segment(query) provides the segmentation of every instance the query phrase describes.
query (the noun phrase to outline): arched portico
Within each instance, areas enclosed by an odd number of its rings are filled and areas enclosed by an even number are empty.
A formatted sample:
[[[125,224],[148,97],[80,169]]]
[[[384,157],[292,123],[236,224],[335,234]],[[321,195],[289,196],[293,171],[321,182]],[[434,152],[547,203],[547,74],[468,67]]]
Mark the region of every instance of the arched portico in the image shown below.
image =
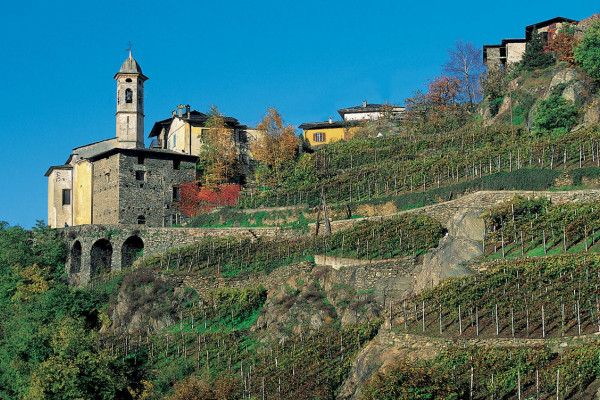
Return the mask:
[[[109,240],[103,238],[98,240],[92,245],[90,253],[90,279],[97,275],[105,273],[110,272],[112,263],[113,251],[113,247]]]
[[[144,243],[142,239],[138,236],[131,236],[121,245],[121,268],[125,268],[133,264],[136,259],[141,256],[144,249]]]

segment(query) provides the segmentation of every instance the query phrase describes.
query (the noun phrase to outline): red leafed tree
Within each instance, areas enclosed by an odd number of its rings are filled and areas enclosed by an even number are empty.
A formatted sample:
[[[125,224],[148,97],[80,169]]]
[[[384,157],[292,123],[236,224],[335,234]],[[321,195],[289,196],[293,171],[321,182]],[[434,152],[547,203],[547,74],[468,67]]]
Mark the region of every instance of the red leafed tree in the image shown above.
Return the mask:
[[[235,184],[227,185],[219,185],[212,189],[201,187],[194,183],[189,182],[180,185],[180,195],[179,210],[184,214],[191,217],[210,211],[214,207],[226,205],[236,205],[241,188]]]
[[[428,92],[426,93],[426,97],[433,107],[440,109],[446,109],[452,106],[458,102],[460,93],[460,83],[458,78],[441,75],[428,83]]]
[[[558,30],[555,24],[548,28],[548,41],[544,47],[544,52],[553,52],[558,59],[562,61],[565,61],[571,64],[575,64],[574,55],[574,50],[578,43],[578,41],[575,35],[575,24],[566,24]]]

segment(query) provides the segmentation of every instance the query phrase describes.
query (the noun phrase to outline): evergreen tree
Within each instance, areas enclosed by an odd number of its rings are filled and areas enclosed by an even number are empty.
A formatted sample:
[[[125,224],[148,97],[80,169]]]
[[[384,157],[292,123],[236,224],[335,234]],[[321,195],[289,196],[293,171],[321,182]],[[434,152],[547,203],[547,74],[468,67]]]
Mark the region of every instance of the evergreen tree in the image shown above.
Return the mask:
[[[527,71],[531,71],[548,67],[555,62],[551,53],[544,52],[544,44],[538,31],[535,28],[532,33],[530,41],[526,45],[526,49],[522,59],[519,65],[520,69]]]

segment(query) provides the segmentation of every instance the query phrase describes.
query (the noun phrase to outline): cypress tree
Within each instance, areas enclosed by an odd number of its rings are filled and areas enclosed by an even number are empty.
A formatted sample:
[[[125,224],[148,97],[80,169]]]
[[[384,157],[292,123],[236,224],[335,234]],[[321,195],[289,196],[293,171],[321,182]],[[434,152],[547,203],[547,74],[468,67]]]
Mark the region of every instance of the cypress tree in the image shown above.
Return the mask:
[[[532,33],[530,41],[526,45],[526,49],[522,59],[519,65],[519,69],[527,71],[532,71],[536,69],[540,69],[545,68],[553,64],[554,62],[553,56],[549,53],[544,52],[544,44],[537,29],[534,29]]]

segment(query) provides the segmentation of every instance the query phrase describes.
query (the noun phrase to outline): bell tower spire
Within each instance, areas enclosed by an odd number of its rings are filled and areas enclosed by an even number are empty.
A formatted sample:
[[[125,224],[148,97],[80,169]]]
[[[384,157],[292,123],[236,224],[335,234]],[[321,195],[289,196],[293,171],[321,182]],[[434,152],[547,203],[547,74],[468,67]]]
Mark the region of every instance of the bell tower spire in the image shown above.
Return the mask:
[[[131,43],[129,43],[129,56],[122,65],[118,73],[115,74],[114,78],[117,82],[117,101],[116,124],[116,134],[119,147],[124,148],[144,148],[144,83],[148,78],[142,72],[141,68],[137,62],[132,56]]]

